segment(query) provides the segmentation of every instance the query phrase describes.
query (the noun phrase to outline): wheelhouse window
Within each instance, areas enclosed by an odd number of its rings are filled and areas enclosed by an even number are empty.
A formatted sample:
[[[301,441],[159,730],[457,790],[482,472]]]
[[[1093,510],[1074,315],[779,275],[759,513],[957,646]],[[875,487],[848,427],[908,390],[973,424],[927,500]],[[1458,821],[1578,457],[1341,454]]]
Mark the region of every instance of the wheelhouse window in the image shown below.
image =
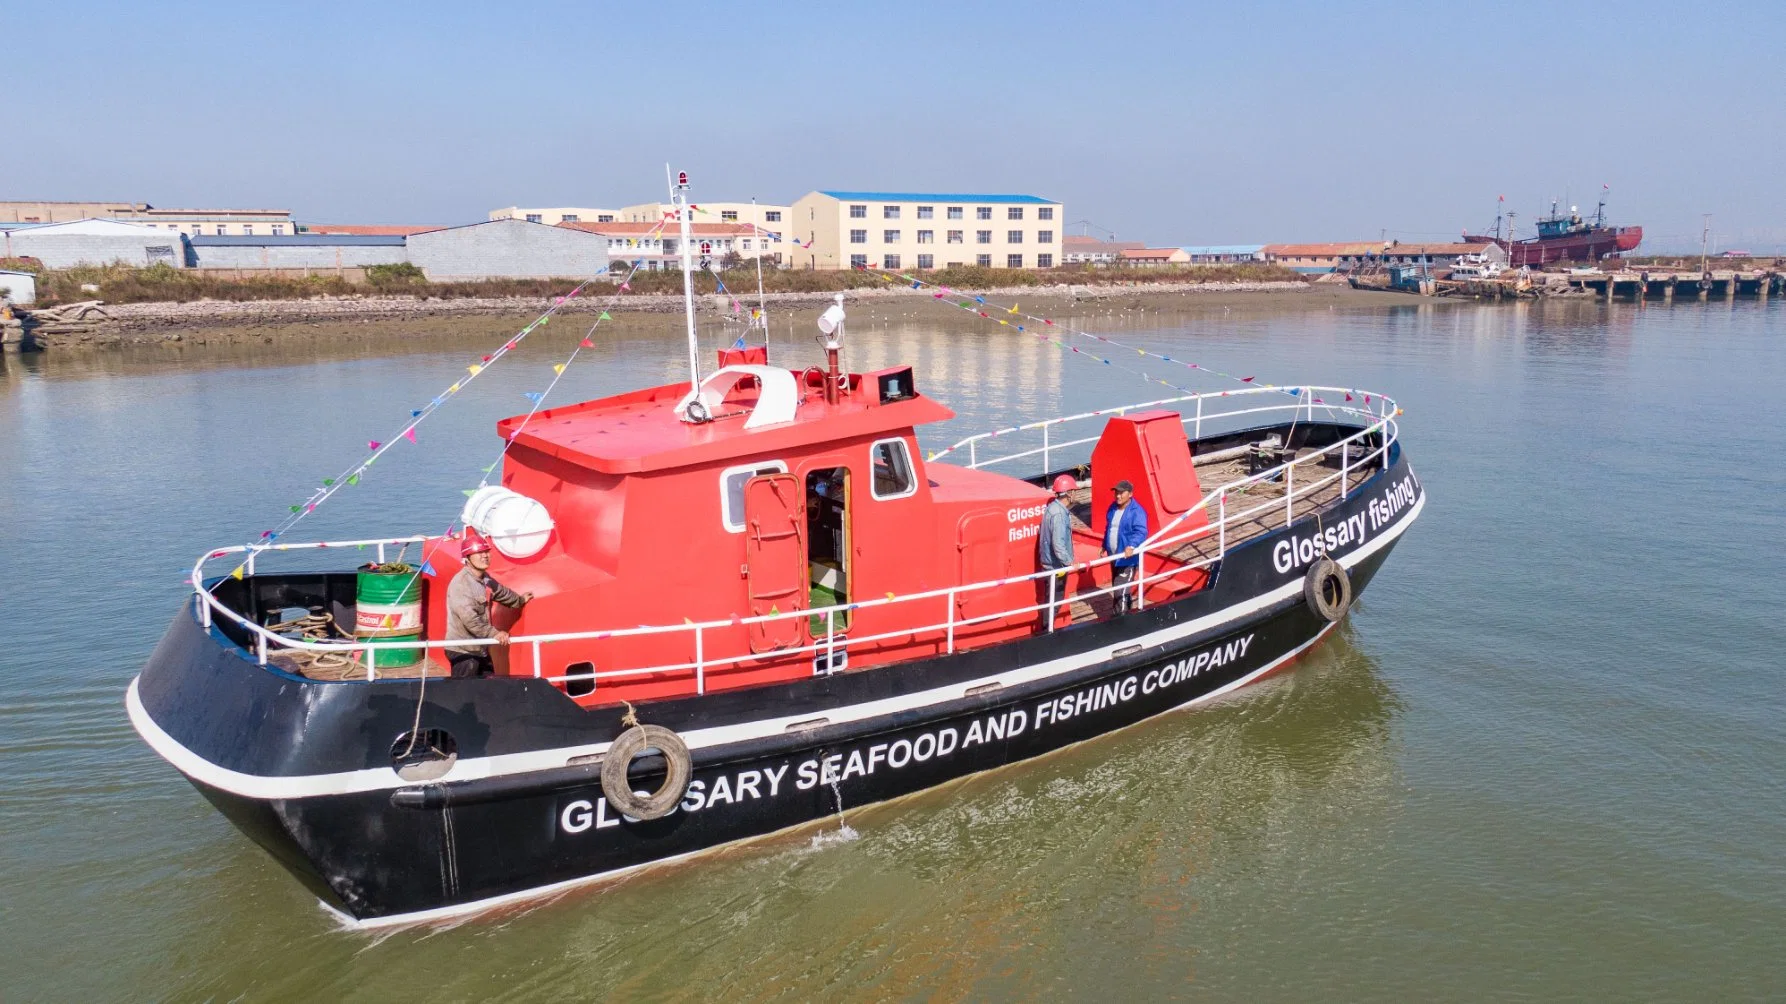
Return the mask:
[[[871,493],[874,499],[883,500],[900,498],[915,494],[916,482],[906,441],[900,438],[877,441],[871,448],[871,464],[872,472]]]
[[[763,475],[788,472],[787,464],[780,461],[767,461],[754,464],[728,468],[722,471],[720,481],[723,523],[727,532],[740,533],[745,530],[744,511],[744,492],[746,483],[752,478]]]

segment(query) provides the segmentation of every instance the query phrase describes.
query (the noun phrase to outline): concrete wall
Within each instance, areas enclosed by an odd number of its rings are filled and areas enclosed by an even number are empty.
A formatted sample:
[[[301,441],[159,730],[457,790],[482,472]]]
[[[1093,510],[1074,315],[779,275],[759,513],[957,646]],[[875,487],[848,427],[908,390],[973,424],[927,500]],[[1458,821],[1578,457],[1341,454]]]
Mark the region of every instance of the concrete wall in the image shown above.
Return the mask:
[[[83,265],[100,265],[118,263],[139,267],[160,263],[185,268],[186,256],[183,238],[177,233],[158,235],[151,232],[142,236],[126,235],[39,232],[33,229],[10,231],[5,238],[7,256],[27,256],[39,259],[46,268],[57,269]]]
[[[411,235],[408,239],[409,260],[434,281],[475,280],[490,278],[581,278],[597,274],[608,268],[607,238],[574,229],[507,219]]]
[[[373,245],[232,245],[226,246],[208,245],[201,242],[191,246],[189,262],[193,267],[207,269],[271,269],[327,271],[344,268],[361,268],[373,265],[402,263],[409,260],[407,248],[401,244]]]

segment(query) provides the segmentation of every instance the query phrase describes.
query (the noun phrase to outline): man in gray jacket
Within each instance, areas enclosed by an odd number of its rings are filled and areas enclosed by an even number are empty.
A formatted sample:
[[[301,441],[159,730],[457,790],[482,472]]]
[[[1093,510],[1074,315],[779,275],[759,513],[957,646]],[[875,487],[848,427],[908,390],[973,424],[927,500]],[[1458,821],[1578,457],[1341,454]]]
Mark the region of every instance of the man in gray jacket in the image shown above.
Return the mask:
[[[1044,508],[1038,540],[1038,558],[1041,569],[1056,570],[1056,574],[1037,579],[1041,595],[1038,602],[1045,605],[1041,622],[1042,631],[1049,630],[1058,611],[1066,607],[1069,584],[1068,572],[1075,564],[1069,511],[1065,502],[1066,496],[1078,487],[1073,475],[1062,474],[1052,484],[1054,496]]]
[[[501,646],[509,643],[509,632],[495,629],[489,620],[489,603],[496,602],[517,610],[532,598],[532,593],[518,594],[488,576],[491,546],[487,539],[468,530],[460,553],[465,564],[448,585],[446,640],[493,638]],[[459,648],[445,648],[450,660],[452,678],[467,678],[493,675],[494,667],[489,645]]]

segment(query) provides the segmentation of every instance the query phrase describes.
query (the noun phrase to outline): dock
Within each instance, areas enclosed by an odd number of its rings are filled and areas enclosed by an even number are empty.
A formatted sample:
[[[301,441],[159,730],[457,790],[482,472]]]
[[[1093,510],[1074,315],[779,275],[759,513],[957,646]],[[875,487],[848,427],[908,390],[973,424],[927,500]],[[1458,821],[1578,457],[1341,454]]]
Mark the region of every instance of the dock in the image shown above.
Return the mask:
[[[1508,299],[1532,297],[1569,297],[1642,302],[1673,302],[1677,299],[1701,301],[1733,301],[1738,298],[1766,299],[1786,292],[1786,273],[1772,270],[1709,270],[1704,272],[1662,269],[1552,272],[1521,277],[1509,274],[1494,278],[1436,281],[1430,295],[1487,299]]]

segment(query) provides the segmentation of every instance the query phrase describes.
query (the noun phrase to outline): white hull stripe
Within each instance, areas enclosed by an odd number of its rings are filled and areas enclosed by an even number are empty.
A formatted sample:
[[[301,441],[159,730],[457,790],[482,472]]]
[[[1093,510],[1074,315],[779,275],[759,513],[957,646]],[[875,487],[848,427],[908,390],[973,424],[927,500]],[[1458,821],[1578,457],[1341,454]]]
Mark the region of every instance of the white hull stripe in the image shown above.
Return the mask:
[[[766,839],[810,825],[819,820],[810,820],[765,833],[746,837],[650,861],[460,904],[374,918],[356,919],[323,900],[318,900],[319,905],[339,922],[344,929],[363,931],[448,920],[559,894],[570,890],[657,866],[671,864],[724,848]],[[1161,713],[1170,713],[1208,702],[1257,680],[1310,649],[1335,627],[1337,623],[1328,623],[1311,639],[1244,677],[1216,690]],[[1096,741],[1108,732],[1033,756],[985,770],[994,770],[1029,762],[1085,742]],[[895,798],[909,797],[932,789],[925,788]]]
[[[1143,636],[1124,640],[1107,651],[1102,648],[1049,660],[996,675],[823,711],[833,725],[855,722],[959,699],[966,690],[995,683],[1008,687],[1034,682],[1107,661],[1116,648],[1161,646],[1242,619],[1300,594],[1304,585],[1299,578],[1276,589],[1199,618],[1160,629]],[[254,799],[284,799],[355,793],[411,786],[388,767],[309,775],[277,776],[247,774],[221,767],[190,751],[159,727],[142,706],[134,678],[125,695],[129,718],[146,743],[190,778],[214,788]],[[562,768],[570,758],[604,752],[609,742],[461,759],[435,783],[451,783]],[[808,710],[799,714],[694,730],[681,734],[690,751],[785,734],[788,725],[814,718],[815,712]],[[1424,490],[1406,515],[1368,544],[1336,560],[1351,569],[1396,540],[1421,513],[1426,499]]]

